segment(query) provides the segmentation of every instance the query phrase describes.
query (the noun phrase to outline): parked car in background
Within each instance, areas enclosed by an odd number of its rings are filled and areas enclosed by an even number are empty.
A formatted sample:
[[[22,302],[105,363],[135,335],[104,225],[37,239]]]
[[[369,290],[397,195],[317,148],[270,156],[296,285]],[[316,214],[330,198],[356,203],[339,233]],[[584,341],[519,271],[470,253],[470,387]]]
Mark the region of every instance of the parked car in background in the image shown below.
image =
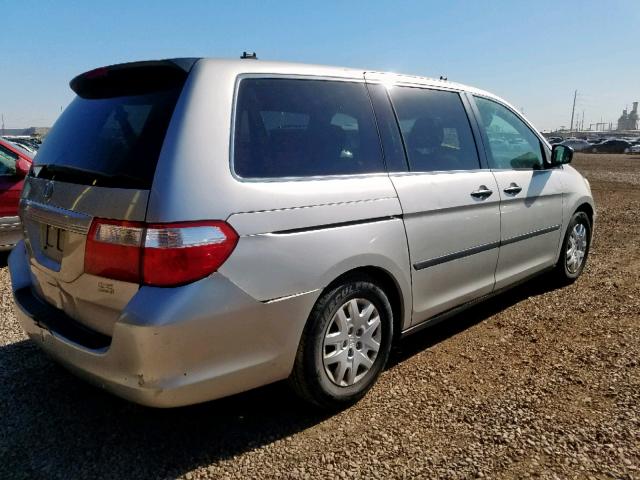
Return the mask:
[[[593,139],[588,139],[587,141],[592,145],[597,145],[607,140],[604,138],[595,138]]]
[[[13,139],[8,138],[4,137],[0,137],[0,141],[2,141],[4,145],[6,145],[12,148],[18,152],[32,158],[35,156],[35,152],[29,147],[14,141]]]
[[[121,396],[147,405],[168,407],[206,401],[285,379],[303,399],[324,408],[342,408],[362,398],[383,370],[393,342],[542,272],[550,271],[558,282],[572,283],[582,272],[587,260],[595,211],[588,181],[569,164],[574,152],[561,144],[550,149],[536,129],[515,108],[491,93],[451,82],[363,70],[250,60],[179,59],[115,65],[87,72],[70,81],[77,96],[58,119],[39,152],[20,204],[26,238],[13,251],[9,260],[17,316],[31,339],[71,370]]]
[[[585,140],[572,138],[574,139],[568,139],[563,141],[558,144],[560,145],[569,146],[575,151],[584,151],[589,149],[593,146]]]
[[[561,137],[549,137],[547,140],[551,145],[561,143],[564,139]]]
[[[632,147],[631,143],[625,140],[617,139],[609,139],[599,144],[591,146],[591,147],[588,151],[592,153],[628,153]]]
[[[19,149],[20,149],[27,151],[33,158],[37,152],[37,151],[32,145],[28,143],[24,143],[13,141],[9,141],[9,144],[10,143]]]
[[[32,154],[26,150],[4,139],[0,139],[0,250],[10,250],[22,237],[20,220],[18,216],[19,199],[22,191],[24,180],[32,165]]]
[[[38,139],[27,137],[5,136],[5,137],[1,137],[2,139],[20,147],[30,152],[34,156],[42,142]]]
[[[631,146],[628,153],[636,154],[640,153],[640,143],[636,143],[636,144]]]

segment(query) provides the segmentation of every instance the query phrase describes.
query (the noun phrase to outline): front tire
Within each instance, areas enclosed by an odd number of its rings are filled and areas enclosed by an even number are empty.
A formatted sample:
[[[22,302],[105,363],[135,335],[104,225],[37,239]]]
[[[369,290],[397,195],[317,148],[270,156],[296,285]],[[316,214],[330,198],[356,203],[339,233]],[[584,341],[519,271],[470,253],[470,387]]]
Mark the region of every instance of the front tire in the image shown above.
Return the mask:
[[[565,235],[559,260],[556,266],[555,273],[556,278],[563,284],[573,283],[580,275],[584,269],[588,256],[591,239],[591,222],[588,216],[585,212],[579,211],[572,216]]]
[[[310,315],[304,330],[289,383],[297,394],[306,401],[325,410],[338,410],[351,405],[361,399],[373,385],[384,368],[388,358],[393,335],[393,313],[386,293],[368,278],[354,278],[346,280],[325,293],[319,298]]]

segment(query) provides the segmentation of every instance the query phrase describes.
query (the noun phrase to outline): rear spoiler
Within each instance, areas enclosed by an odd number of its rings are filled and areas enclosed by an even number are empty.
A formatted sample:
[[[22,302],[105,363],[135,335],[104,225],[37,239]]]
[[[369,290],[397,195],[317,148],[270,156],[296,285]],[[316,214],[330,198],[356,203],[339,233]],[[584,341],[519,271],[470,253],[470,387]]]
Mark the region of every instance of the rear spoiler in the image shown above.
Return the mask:
[[[183,86],[191,68],[200,58],[179,58],[173,59],[125,63],[102,67],[82,73],[71,80],[70,87],[76,94],[83,98],[92,99],[144,94]]]

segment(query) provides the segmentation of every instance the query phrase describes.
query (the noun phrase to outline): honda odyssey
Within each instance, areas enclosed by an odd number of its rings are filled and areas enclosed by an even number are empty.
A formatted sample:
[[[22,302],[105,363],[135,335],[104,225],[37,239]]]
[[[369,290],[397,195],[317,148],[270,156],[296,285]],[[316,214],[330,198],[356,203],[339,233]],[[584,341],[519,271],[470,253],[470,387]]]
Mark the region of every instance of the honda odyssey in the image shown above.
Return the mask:
[[[323,408],[339,408],[355,402],[369,390],[385,366],[392,342],[540,273],[551,270],[559,281],[573,282],[585,267],[593,230],[594,205],[587,180],[569,165],[573,151],[562,144],[551,147],[528,120],[508,103],[487,92],[448,81],[360,70],[252,60],[176,59],[115,65],[86,72],[70,81],[76,96],[54,125],[38,153],[25,183],[20,210],[25,239],[11,253],[9,263],[18,317],[31,339],[70,370],[118,395],[145,405],[168,407],[206,401],[286,379],[301,397]]]

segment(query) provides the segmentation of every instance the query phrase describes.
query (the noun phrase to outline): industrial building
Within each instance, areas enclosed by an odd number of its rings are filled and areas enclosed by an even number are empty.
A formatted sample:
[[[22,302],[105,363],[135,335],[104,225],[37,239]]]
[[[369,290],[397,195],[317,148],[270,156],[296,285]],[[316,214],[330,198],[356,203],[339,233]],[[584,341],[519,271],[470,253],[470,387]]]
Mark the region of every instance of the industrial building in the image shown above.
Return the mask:
[[[638,130],[638,102],[633,102],[633,109],[629,112],[625,108],[618,120],[617,130]]]

